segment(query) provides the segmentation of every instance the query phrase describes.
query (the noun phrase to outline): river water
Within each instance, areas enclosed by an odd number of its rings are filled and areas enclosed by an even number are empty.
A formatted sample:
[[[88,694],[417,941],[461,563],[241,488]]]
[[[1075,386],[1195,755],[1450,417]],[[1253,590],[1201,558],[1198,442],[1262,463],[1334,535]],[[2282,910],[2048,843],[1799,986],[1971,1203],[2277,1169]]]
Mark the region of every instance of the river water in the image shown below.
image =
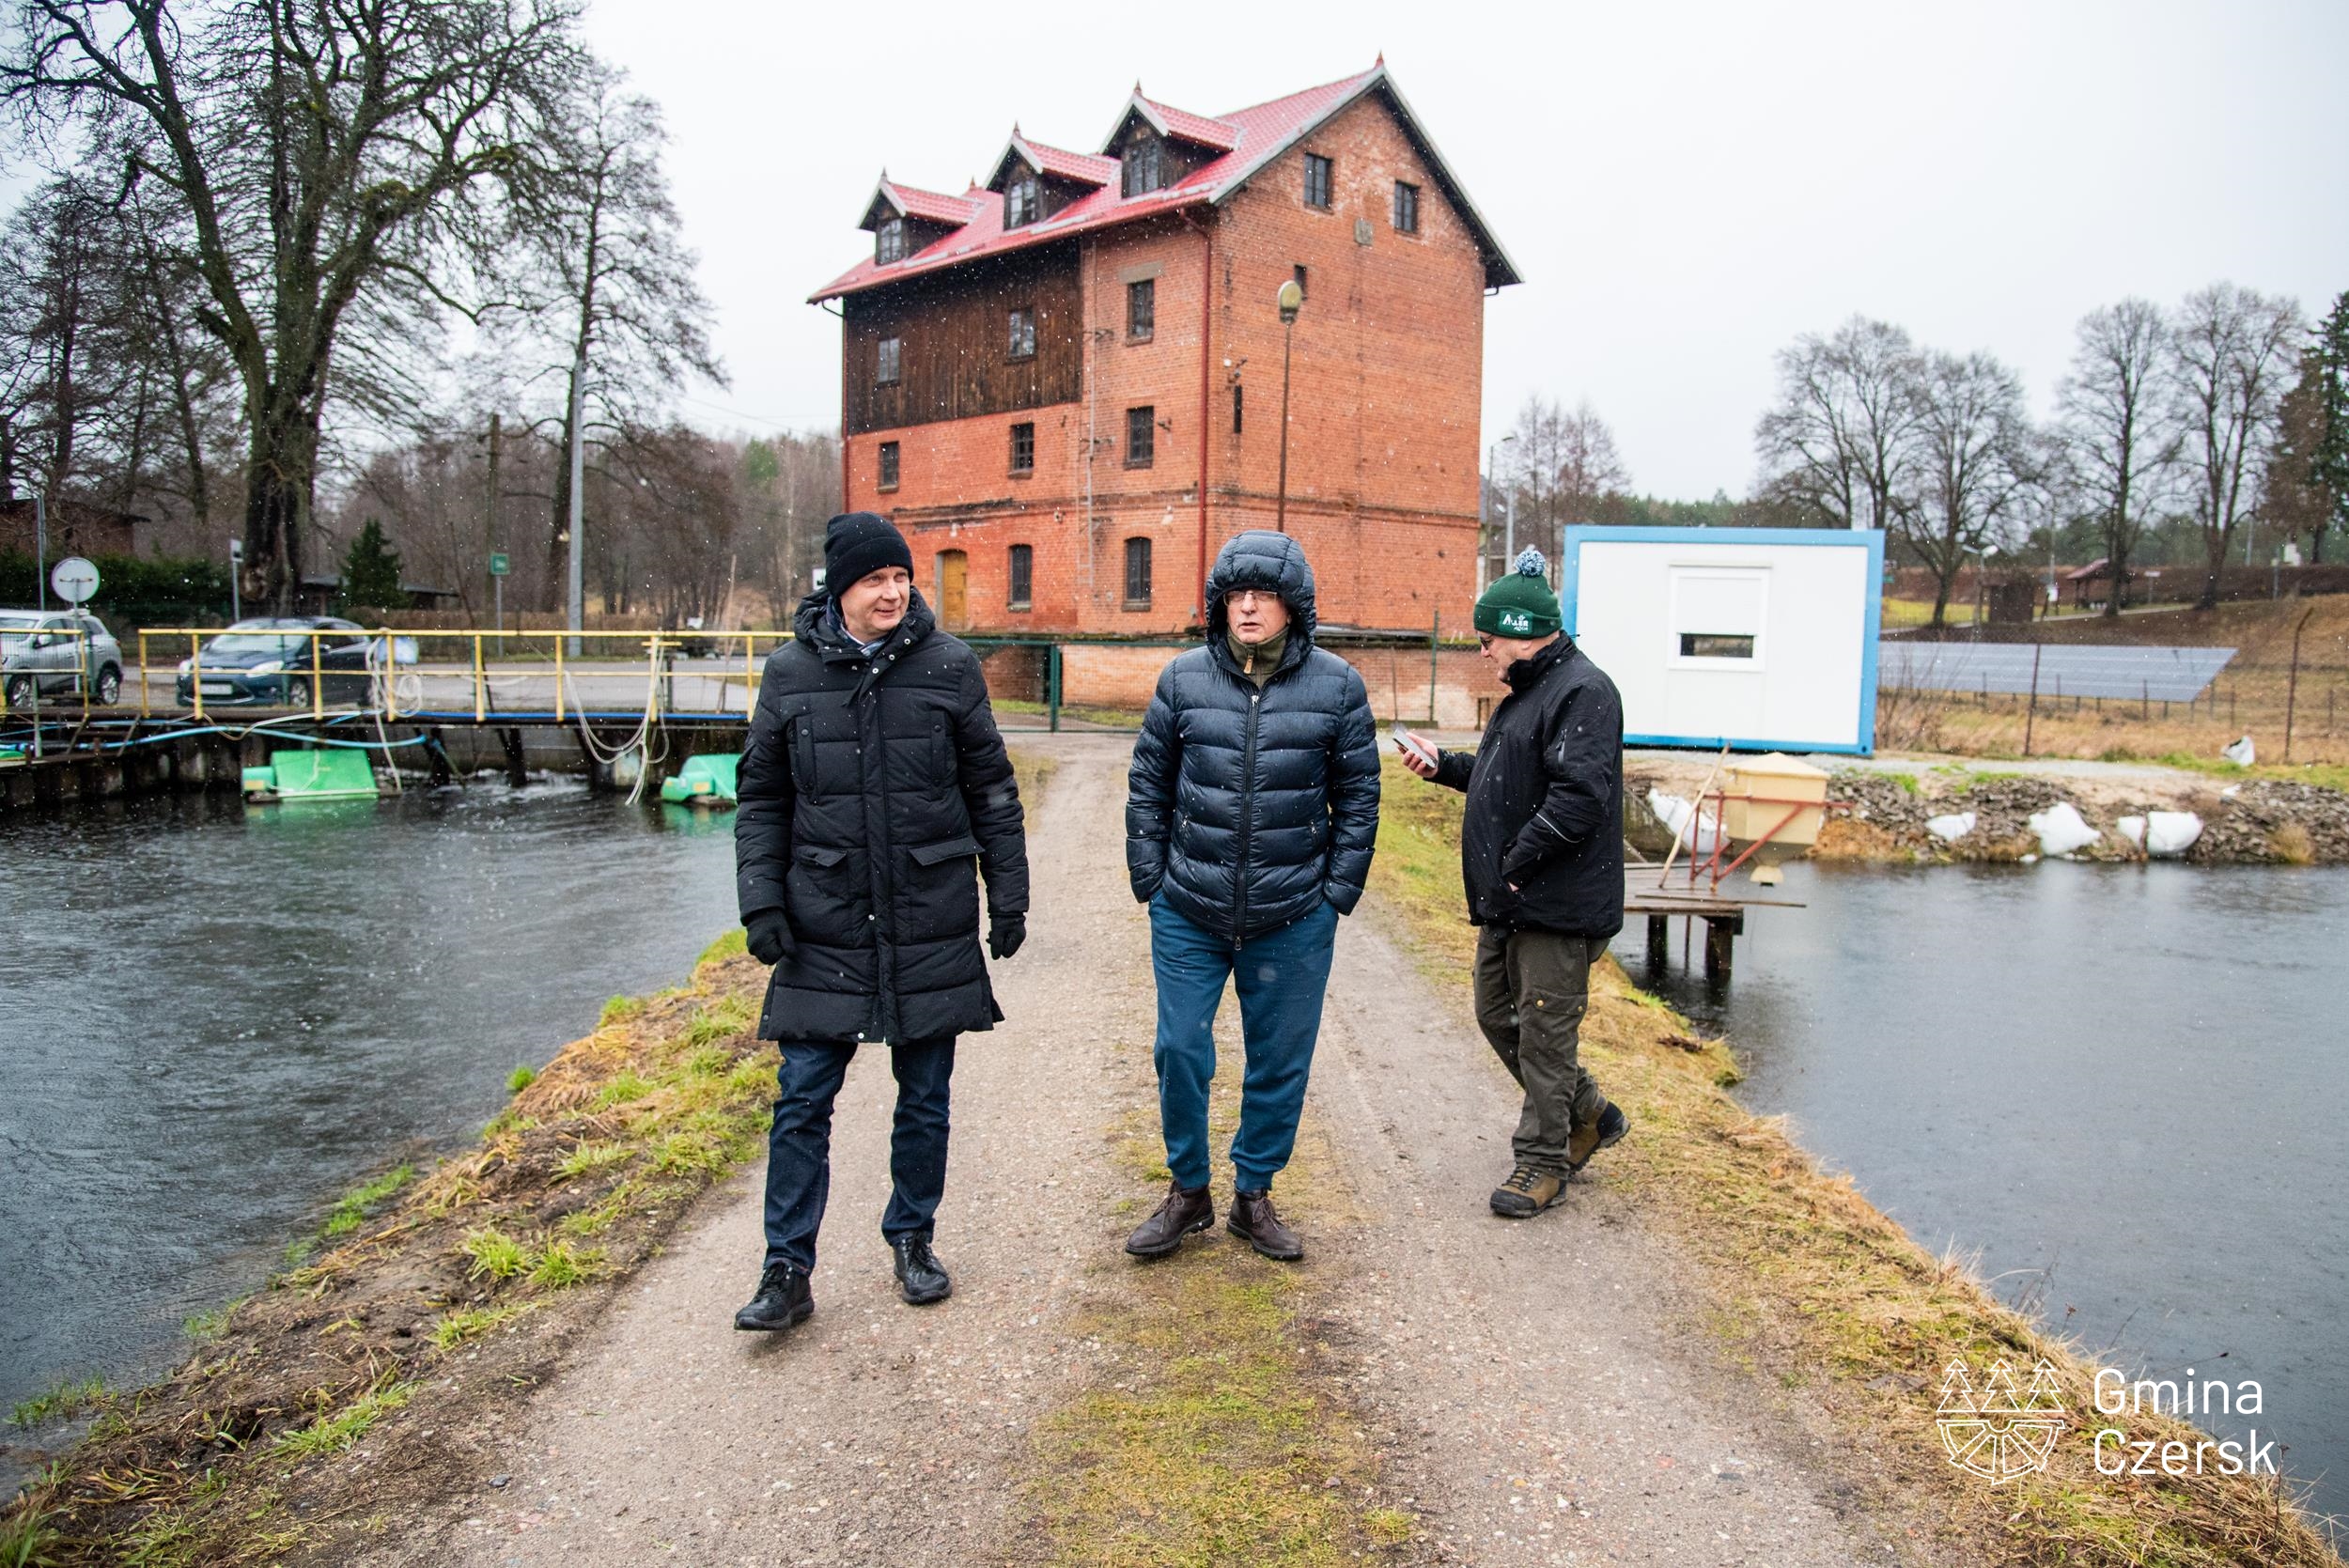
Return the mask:
[[[1678,929],[1665,972],[1646,970],[1643,921],[1625,930],[1616,951],[1629,971],[1732,1040],[1750,1074],[1738,1094],[1755,1110],[1788,1114],[1799,1140],[1930,1249],[1971,1254],[1999,1297],[2033,1310],[2099,1363],[2145,1376],[2260,1382],[2263,1414],[2205,1421],[2226,1435],[2282,1436],[2284,1473],[2316,1483],[2319,1508],[2349,1513],[2349,868],[2038,865],[1884,869],[1797,862],[1780,893],[1809,907],[1751,912],[1729,986],[1715,989],[1683,968]]]
[[[498,1111],[508,1074],[592,1029],[605,998],[679,983],[707,942],[735,924],[730,819],[697,820],[685,807],[633,808],[564,782],[509,789],[477,783],[462,792],[261,809],[207,798],[163,799],[0,822],[0,905],[9,912],[0,970],[0,1412],[61,1377],[101,1372],[115,1384],[161,1369],[180,1350],[182,1320],[255,1289],[335,1196],[405,1155],[450,1147]]]

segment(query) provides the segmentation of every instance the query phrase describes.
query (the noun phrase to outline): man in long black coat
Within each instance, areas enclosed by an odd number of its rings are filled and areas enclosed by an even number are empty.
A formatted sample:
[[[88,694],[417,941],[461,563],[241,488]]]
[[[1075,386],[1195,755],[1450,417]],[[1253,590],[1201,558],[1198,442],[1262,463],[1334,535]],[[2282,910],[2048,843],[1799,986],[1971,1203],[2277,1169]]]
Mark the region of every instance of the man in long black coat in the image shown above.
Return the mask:
[[[774,966],[758,1032],[782,1048],[766,1190],[767,1256],[755,1297],[736,1315],[739,1329],[787,1329],[814,1311],[808,1282],[828,1188],[832,1106],[858,1045],[887,1043],[898,1091],[892,1141],[893,1192],[881,1222],[904,1298],[916,1306],[945,1298],[952,1282],[931,1248],[932,1225],[943,1191],[955,1037],[1000,1020],[979,944],[978,872],[986,877],[991,955],[1008,959],[1022,942],[1029,891],[1022,807],[973,652],[941,630],[911,582],[911,555],[899,531],[879,515],[859,512],[832,519],[826,543],[827,587],[800,605],[793,638],[767,659],[739,776],[736,827],[739,904],[753,955]]]

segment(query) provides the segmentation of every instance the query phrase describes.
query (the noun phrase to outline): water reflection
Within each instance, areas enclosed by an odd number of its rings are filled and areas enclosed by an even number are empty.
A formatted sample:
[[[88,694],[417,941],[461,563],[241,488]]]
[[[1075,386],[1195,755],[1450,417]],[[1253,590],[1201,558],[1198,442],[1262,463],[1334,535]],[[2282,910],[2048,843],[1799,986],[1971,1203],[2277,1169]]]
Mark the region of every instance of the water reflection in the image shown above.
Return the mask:
[[[182,1319],[252,1288],[330,1198],[408,1150],[467,1134],[504,1103],[506,1075],[590,1028],[605,997],[671,985],[733,917],[730,816],[630,807],[560,783],[517,791],[477,784],[462,791],[261,808],[215,798],[157,799],[0,824],[0,889],[12,935],[0,957],[0,1052],[10,1085],[0,1116],[0,1407],[64,1375],[101,1369],[117,1379],[154,1368],[176,1351]]]
[[[2330,1477],[2319,1503],[2349,1508],[2349,1363],[2341,1351],[2349,1266],[2349,1166],[2341,1131],[2349,1119],[2349,1031],[2341,1026],[2341,955],[2349,934],[2349,870],[2054,864],[2026,867],[1789,867],[1783,893],[1809,908],[1752,913],[1729,987],[1711,986],[1681,967],[1678,931],[1666,971],[1649,972],[1637,923],[1615,944],[1625,967],[1706,1026],[1728,1032],[1749,1071],[1745,1103],[1791,1117],[1801,1140],[1929,1248],[1975,1252],[1995,1288],[2117,1366],[2261,1380],[2267,1397],[2262,1429],[2289,1438],[2288,1472]]]

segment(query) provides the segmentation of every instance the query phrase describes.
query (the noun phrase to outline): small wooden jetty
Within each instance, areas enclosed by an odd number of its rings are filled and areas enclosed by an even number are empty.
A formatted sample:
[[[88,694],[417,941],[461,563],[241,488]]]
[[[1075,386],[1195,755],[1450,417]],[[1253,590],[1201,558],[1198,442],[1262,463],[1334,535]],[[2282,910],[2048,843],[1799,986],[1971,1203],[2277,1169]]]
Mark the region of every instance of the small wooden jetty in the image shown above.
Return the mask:
[[[1654,863],[1626,864],[1624,908],[1626,920],[1635,915],[1646,916],[1646,953],[1649,963],[1660,965],[1668,959],[1670,922],[1675,917],[1705,922],[1704,970],[1709,979],[1726,980],[1732,971],[1735,938],[1743,934],[1746,908],[1757,907],[1802,908],[1800,901],[1755,897],[1733,893],[1702,877],[1691,883],[1685,868],[1663,872]]]

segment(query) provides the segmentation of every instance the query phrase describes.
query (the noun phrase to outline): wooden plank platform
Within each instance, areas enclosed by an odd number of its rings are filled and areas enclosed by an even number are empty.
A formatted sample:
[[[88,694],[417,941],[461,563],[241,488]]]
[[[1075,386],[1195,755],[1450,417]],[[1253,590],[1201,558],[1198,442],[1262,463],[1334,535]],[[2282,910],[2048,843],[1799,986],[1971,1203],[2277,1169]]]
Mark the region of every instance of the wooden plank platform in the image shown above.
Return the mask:
[[[1692,884],[1684,866],[1677,866],[1659,885],[1657,865],[1634,863],[1626,867],[1624,913],[1647,917],[1647,954],[1650,964],[1662,965],[1669,954],[1669,922],[1675,917],[1703,920],[1706,925],[1704,968],[1708,978],[1727,980],[1733,966],[1735,938],[1744,932],[1745,909],[1757,907],[1803,908],[1801,901],[1754,897],[1715,887],[1703,872]]]

